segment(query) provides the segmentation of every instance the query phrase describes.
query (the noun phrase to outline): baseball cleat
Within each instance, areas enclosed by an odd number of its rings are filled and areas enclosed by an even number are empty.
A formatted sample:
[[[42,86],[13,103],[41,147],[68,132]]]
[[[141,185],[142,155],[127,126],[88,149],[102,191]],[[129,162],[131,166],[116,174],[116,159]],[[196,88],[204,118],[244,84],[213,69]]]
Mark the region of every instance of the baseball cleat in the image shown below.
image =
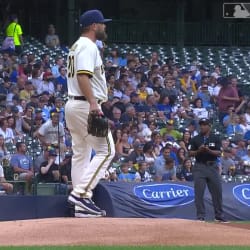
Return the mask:
[[[98,218],[103,217],[106,215],[96,214],[92,214],[87,211],[77,210],[75,212],[75,217],[78,218]]]
[[[96,206],[94,202],[89,198],[81,198],[76,196],[72,194],[70,194],[68,198],[68,202],[72,204],[76,205],[82,208],[86,211],[90,213],[91,214],[99,215],[104,216],[106,215],[106,211],[105,210],[101,210],[100,208]]]
[[[226,218],[220,217],[216,217],[215,220],[215,222],[224,223],[228,223],[230,222],[225,219]]]

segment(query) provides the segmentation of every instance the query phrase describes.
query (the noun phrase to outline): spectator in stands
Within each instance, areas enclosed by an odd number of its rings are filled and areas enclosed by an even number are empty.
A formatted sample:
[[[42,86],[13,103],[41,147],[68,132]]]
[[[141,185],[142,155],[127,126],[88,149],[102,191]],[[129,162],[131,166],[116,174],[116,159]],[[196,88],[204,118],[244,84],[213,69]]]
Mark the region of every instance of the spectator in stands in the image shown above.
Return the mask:
[[[49,95],[52,96],[55,94],[55,89],[54,84],[52,80],[53,80],[53,76],[52,73],[46,72],[43,75],[43,82],[42,80],[37,88],[37,93],[40,94],[41,94],[46,91],[47,92],[49,92]]]
[[[117,154],[121,157],[126,157],[131,153],[132,149],[131,143],[130,145],[128,141],[128,136],[127,132],[122,132],[120,140],[116,143],[116,148]]]
[[[180,174],[180,178],[178,178],[182,181],[193,181],[193,171],[192,173],[193,169],[192,162],[190,158],[186,158],[183,163],[183,164]]]
[[[30,157],[26,154],[27,152],[27,148],[25,143],[23,142],[17,142],[16,144],[16,148],[17,152],[11,156],[10,165],[13,169],[13,172],[17,174],[18,174],[18,179],[20,180],[24,180],[27,182],[28,186],[28,190],[31,191],[31,185],[34,174],[33,166],[31,157]]]
[[[45,38],[45,43],[47,47],[51,48],[55,48],[60,46],[60,41],[59,37],[56,33],[55,26],[52,24],[51,23],[48,27],[48,32]]]
[[[12,184],[7,182],[4,175],[4,171],[2,166],[0,163],[0,190],[4,190],[7,194],[8,192],[8,194],[13,192],[13,186]]]
[[[6,149],[4,137],[1,133],[0,135],[0,160],[2,163],[2,160],[6,158],[8,154],[7,151],[7,147]]]
[[[15,100],[19,99],[19,90],[17,86],[16,85],[12,85],[9,89],[8,93],[6,97],[6,104],[11,105],[16,105]]]
[[[37,157],[36,158],[34,162],[34,169],[35,173],[39,173],[40,171],[40,167],[42,163],[48,159],[48,154],[49,150],[51,147],[49,146],[47,147],[43,147],[43,149],[40,155]]]
[[[240,158],[240,159],[245,155],[247,154],[247,140],[246,142],[245,138],[239,137],[239,138],[235,140],[236,148],[236,154],[235,152],[236,157]]]
[[[219,117],[220,122],[222,122],[224,117],[227,115],[227,109],[229,106],[233,106],[235,109],[237,106],[237,104],[240,100],[237,91],[232,87],[232,83],[227,79],[229,78],[224,78],[220,80],[220,83],[222,86],[219,93],[217,101],[218,101]]]
[[[132,104],[130,104],[130,103],[126,105],[126,111],[122,114],[121,118],[121,122],[124,123],[130,123],[128,124],[136,123],[137,121],[137,116],[135,108]]]
[[[34,132],[33,127],[33,111],[34,111],[32,107],[30,106],[26,107],[26,108],[24,112],[24,115],[22,117],[22,131],[27,134],[31,135]]]
[[[124,60],[122,58],[119,54],[119,51],[117,49],[113,49],[112,51],[111,49],[110,55],[107,60],[109,62],[110,60],[111,65],[114,66],[114,65],[117,66],[122,67],[120,66],[125,66],[124,64]]]
[[[38,108],[35,110],[35,114],[33,120],[33,137],[36,138],[37,138],[37,134],[40,132],[38,132],[40,128],[42,125],[43,123],[44,125],[45,121],[43,118],[42,114],[42,110]]]
[[[230,147],[226,148],[225,148],[222,153],[222,157],[220,158],[221,174],[223,175],[227,175],[234,176],[235,174],[236,168],[234,160],[232,158],[232,151]]]
[[[170,78],[165,78],[164,83],[164,88],[162,89],[161,94],[163,94],[169,96],[175,96],[177,98],[179,95],[179,90],[176,88],[175,83],[175,79],[172,77],[168,77]]]
[[[0,120],[0,134],[4,137],[5,143],[15,143],[15,137],[12,129],[8,127],[8,122],[7,118],[4,118]]]
[[[113,130],[114,129],[116,129],[120,127],[121,123],[120,121],[122,112],[120,108],[116,106],[112,106],[111,117],[110,117]]]
[[[55,86],[56,92],[57,92],[61,95],[65,94],[65,92],[66,94],[68,90],[67,87],[67,80],[66,76],[67,70],[66,72],[66,67],[62,66],[60,66],[59,69],[59,74],[60,74],[55,80],[55,84],[56,88]]]
[[[38,177],[38,181],[41,182],[49,183],[58,182],[59,180],[60,175],[59,170],[59,166],[54,162],[56,161],[57,153],[55,149],[51,147],[48,151],[48,158],[43,162],[42,163],[40,167],[40,171]]]
[[[162,65],[162,61],[160,60],[159,55],[156,51],[154,51],[151,53],[151,57],[149,59],[149,64],[150,66],[157,65],[161,66]]]
[[[32,71],[32,77],[31,81],[34,87],[34,91],[37,91],[38,85],[39,87],[42,82],[42,75],[41,70],[37,68],[33,68]]]
[[[179,148],[179,150],[178,148],[176,154],[178,165],[175,167],[183,166],[185,160],[187,155],[184,149],[183,148]]]
[[[176,157],[167,144],[162,150],[162,154],[161,155],[157,157],[154,163],[154,168],[156,172],[155,176],[155,180],[157,181],[161,181],[162,179],[163,174],[165,173],[166,167],[166,160],[170,159],[169,158],[173,159],[173,162],[175,161]],[[176,173],[175,167],[168,172],[171,172],[175,177]],[[171,162],[171,166],[175,164]]]
[[[172,106],[170,104],[170,100],[168,96],[162,95],[161,96],[158,103],[157,108],[158,111],[162,111],[164,114],[167,120],[168,119],[172,119],[173,117]]]
[[[151,135],[151,142],[153,143],[154,147],[154,154],[157,156],[159,156],[163,147],[162,146],[162,136],[158,130],[154,131],[153,131]]]
[[[65,115],[64,104],[64,100],[60,97],[56,97],[55,100],[54,108],[56,109],[59,114],[59,123],[60,121],[63,125],[65,122]]]
[[[232,136],[241,135],[243,138],[244,134],[244,130],[241,127],[239,122],[240,122],[239,116],[238,115],[234,113],[232,116],[232,117],[229,123],[226,128],[226,133],[228,136]]]
[[[166,134],[173,137],[176,140],[180,140],[182,139],[182,135],[179,131],[175,129],[174,124],[174,120],[170,119],[171,120],[168,120],[165,127],[160,130],[160,133],[161,135]]]
[[[148,167],[147,163],[145,161],[142,161],[138,162],[138,170],[135,174],[135,181],[138,182],[148,182],[152,181],[152,178],[149,172],[147,171]]]
[[[51,70],[54,78],[56,78],[60,76],[59,68],[64,65],[64,61],[63,57],[59,56],[57,56],[55,60],[55,65],[52,66]]]
[[[183,93],[189,96],[196,93],[197,89],[196,86],[196,82],[191,79],[191,75],[189,71],[185,69],[183,70],[182,71],[182,77],[180,79],[181,88],[180,88]]]
[[[28,102],[30,101],[31,97],[34,93],[34,87],[31,81],[26,81],[23,91],[22,89],[19,94],[19,98],[27,101]]]
[[[10,22],[6,29],[6,36],[9,37],[13,37],[14,41],[15,48],[15,52],[18,56],[19,55],[22,53],[23,39],[23,34],[21,25],[18,22],[18,18],[16,14],[12,14],[10,18]]]
[[[181,105],[177,111],[177,114],[180,119],[185,119],[186,121],[190,120],[189,121],[194,119],[195,117],[195,116],[192,109],[190,105],[190,99],[185,96],[183,96],[181,100]]]
[[[240,126],[243,130],[243,134],[244,134],[248,131],[250,130],[250,124],[248,124],[246,118],[245,114],[240,114],[239,117],[239,122]]]
[[[242,156],[242,163],[244,171],[245,176],[246,175],[250,175],[250,145],[248,145],[247,148],[247,154]]]
[[[12,115],[13,116],[8,116],[7,118],[8,128],[12,130],[15,140],[20,139],[22,139],[23,135],[23,133],[21,133],[17,130],[15,117]]]
[[[197,121],[202,118],[208,118],[208,113],[207,109],[203,106],[203,102],[201,98],[196,98],[194,101],[194,103],[193,112]]]
[[[240,104],[240,103],[244,98],[243,94],[239,88],[238,87],[238,80],[236,76],[230,76],[229,78],[230,82],[231,80],[232,86],[237,92],[240,99],[240,101],[237,106]]]
[[[182,138],[179,142],[179,146],[185,150],[185,154],[188,153],[188,147],[190,143],[191,135],[190,131],[187,129],[186,128],[183,132],[183,134]]]
[[[72,189],[71,178],[71,166],[72,154],[73,154],[71,150],[69,150],[65,152],[65,156],[63,160],[60,164],[60,171],[61,179],[63,183],[68,185],[68,189]]]
[[[148,169],[153,168],[156,157],[157,157],[154,151],[154,146],[153,142],[149,141],[148,143],[147,141],[143,147],[144,159],[144,160],[148,167]]]
[[[133,145],[133,149],[130,153],[128,157],[127,156],[128,161],[132,163],[135,169],[138,169],[138,162],[143,161],[145,161],[145,157],[143,151],[144,144],[143,144],[139,142],[135,142]]]
[[[135,173],[130,173],[129,170],[129,163],[127,158],[123,158],[121,161],[121,164],[120,169],[121,171],[118,175],[118,181],[129,182],[131,182],[135,181]]]
[[[39,128],[37,136],[44,147],[45,146],[50,146],[51,144],[58,145],[64,144],[64,138],[65,134],[63,125],[59,122],[59,114],[56,109],[52,109],[50,112],[50,119],[46,122]]]
[[[198,89],[197,93],[196,94],[196,98],[200,98],[202,101],[202,106],[207,109],[211,107],[211,96],[210,92],[211,90],[209,91],[208,81],[206,80],[209,78],[205,78],[203,79],[202,80],[201,85]]]
[[[215,78],[217,79],[221,77],[221,66],[220,65],[216,65],[214,69],[214,73],[213,71],[211,75]]]
[[[50,55],[46,53],[42,54],[41,58],[42,62],[41,60],[41,65],[43,69],[50,68],[51,67],[50,62]]]
[[[7,96],[10,91],[11,82],[10,81],[9,77],[5,76],[7,77],[4,77],[3,82],[4,83],[0,85],[0,102],[5,101],[6,101]]]
[[[176,168],[174,160],[172,158],[168,157],[167,159],[166,157],[164,163],[163,168],[156,168],[155,182],[156,181],[160,182],[164,181],[167,181],[172,180],[170,181],[175,181],[177,180],[176,173]]]

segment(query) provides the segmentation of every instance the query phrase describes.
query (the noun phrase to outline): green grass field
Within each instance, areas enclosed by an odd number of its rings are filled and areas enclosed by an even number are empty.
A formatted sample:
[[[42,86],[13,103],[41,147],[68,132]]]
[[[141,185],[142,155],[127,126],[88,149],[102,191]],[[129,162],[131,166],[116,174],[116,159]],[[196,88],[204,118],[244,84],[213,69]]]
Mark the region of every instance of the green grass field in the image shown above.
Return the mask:
[[[199,249],[206,250],[249,250],[250,246],[197,246],[148,246],[142,247],[144,246],[133,246],[135,247],[127,246],[47,246],[35,247],[37,246],[29,247],[1,247],[0,245],[0,250],[201,250]]]

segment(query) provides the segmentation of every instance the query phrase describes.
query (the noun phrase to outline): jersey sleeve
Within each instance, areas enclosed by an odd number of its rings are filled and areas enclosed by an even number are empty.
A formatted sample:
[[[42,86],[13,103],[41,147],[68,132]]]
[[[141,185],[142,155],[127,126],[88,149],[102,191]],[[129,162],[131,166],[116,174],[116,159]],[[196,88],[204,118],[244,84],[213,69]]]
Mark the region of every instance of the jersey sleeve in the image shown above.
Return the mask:
[[[96,56],[96,49],[98,49],[93,47],[93,46],[85,46],[80,52],[76,59],[77,61],[76,60],[77,69],[76,67],[77,74],[86,74],[90,77],[92,77],[94,73]]]

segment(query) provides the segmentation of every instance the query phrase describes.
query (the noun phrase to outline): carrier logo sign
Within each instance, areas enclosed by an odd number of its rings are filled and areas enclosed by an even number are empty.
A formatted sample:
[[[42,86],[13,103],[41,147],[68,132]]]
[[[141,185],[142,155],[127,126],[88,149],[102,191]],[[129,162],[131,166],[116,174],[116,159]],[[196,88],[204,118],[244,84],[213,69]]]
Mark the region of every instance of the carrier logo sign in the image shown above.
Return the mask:
[[[135,186],[134,189],[134,193],[138,198],[146,203],[157,206],[164,207],[171,207],[182,206],[193,202],[194,200],[194,189],[191,187],[183,185],[175,184],[166,183],[162,184],[156,184],[139,186]]]
[[[233,194],[236,199],[240,202],[247,206],[250,206],[250,184],[241,184],[243,185],[238,185],[233,188]]]
[[[250,18],[250,3],[240,3],[236,2],[234,3],[223,3],[223,17],[226,18]]]

